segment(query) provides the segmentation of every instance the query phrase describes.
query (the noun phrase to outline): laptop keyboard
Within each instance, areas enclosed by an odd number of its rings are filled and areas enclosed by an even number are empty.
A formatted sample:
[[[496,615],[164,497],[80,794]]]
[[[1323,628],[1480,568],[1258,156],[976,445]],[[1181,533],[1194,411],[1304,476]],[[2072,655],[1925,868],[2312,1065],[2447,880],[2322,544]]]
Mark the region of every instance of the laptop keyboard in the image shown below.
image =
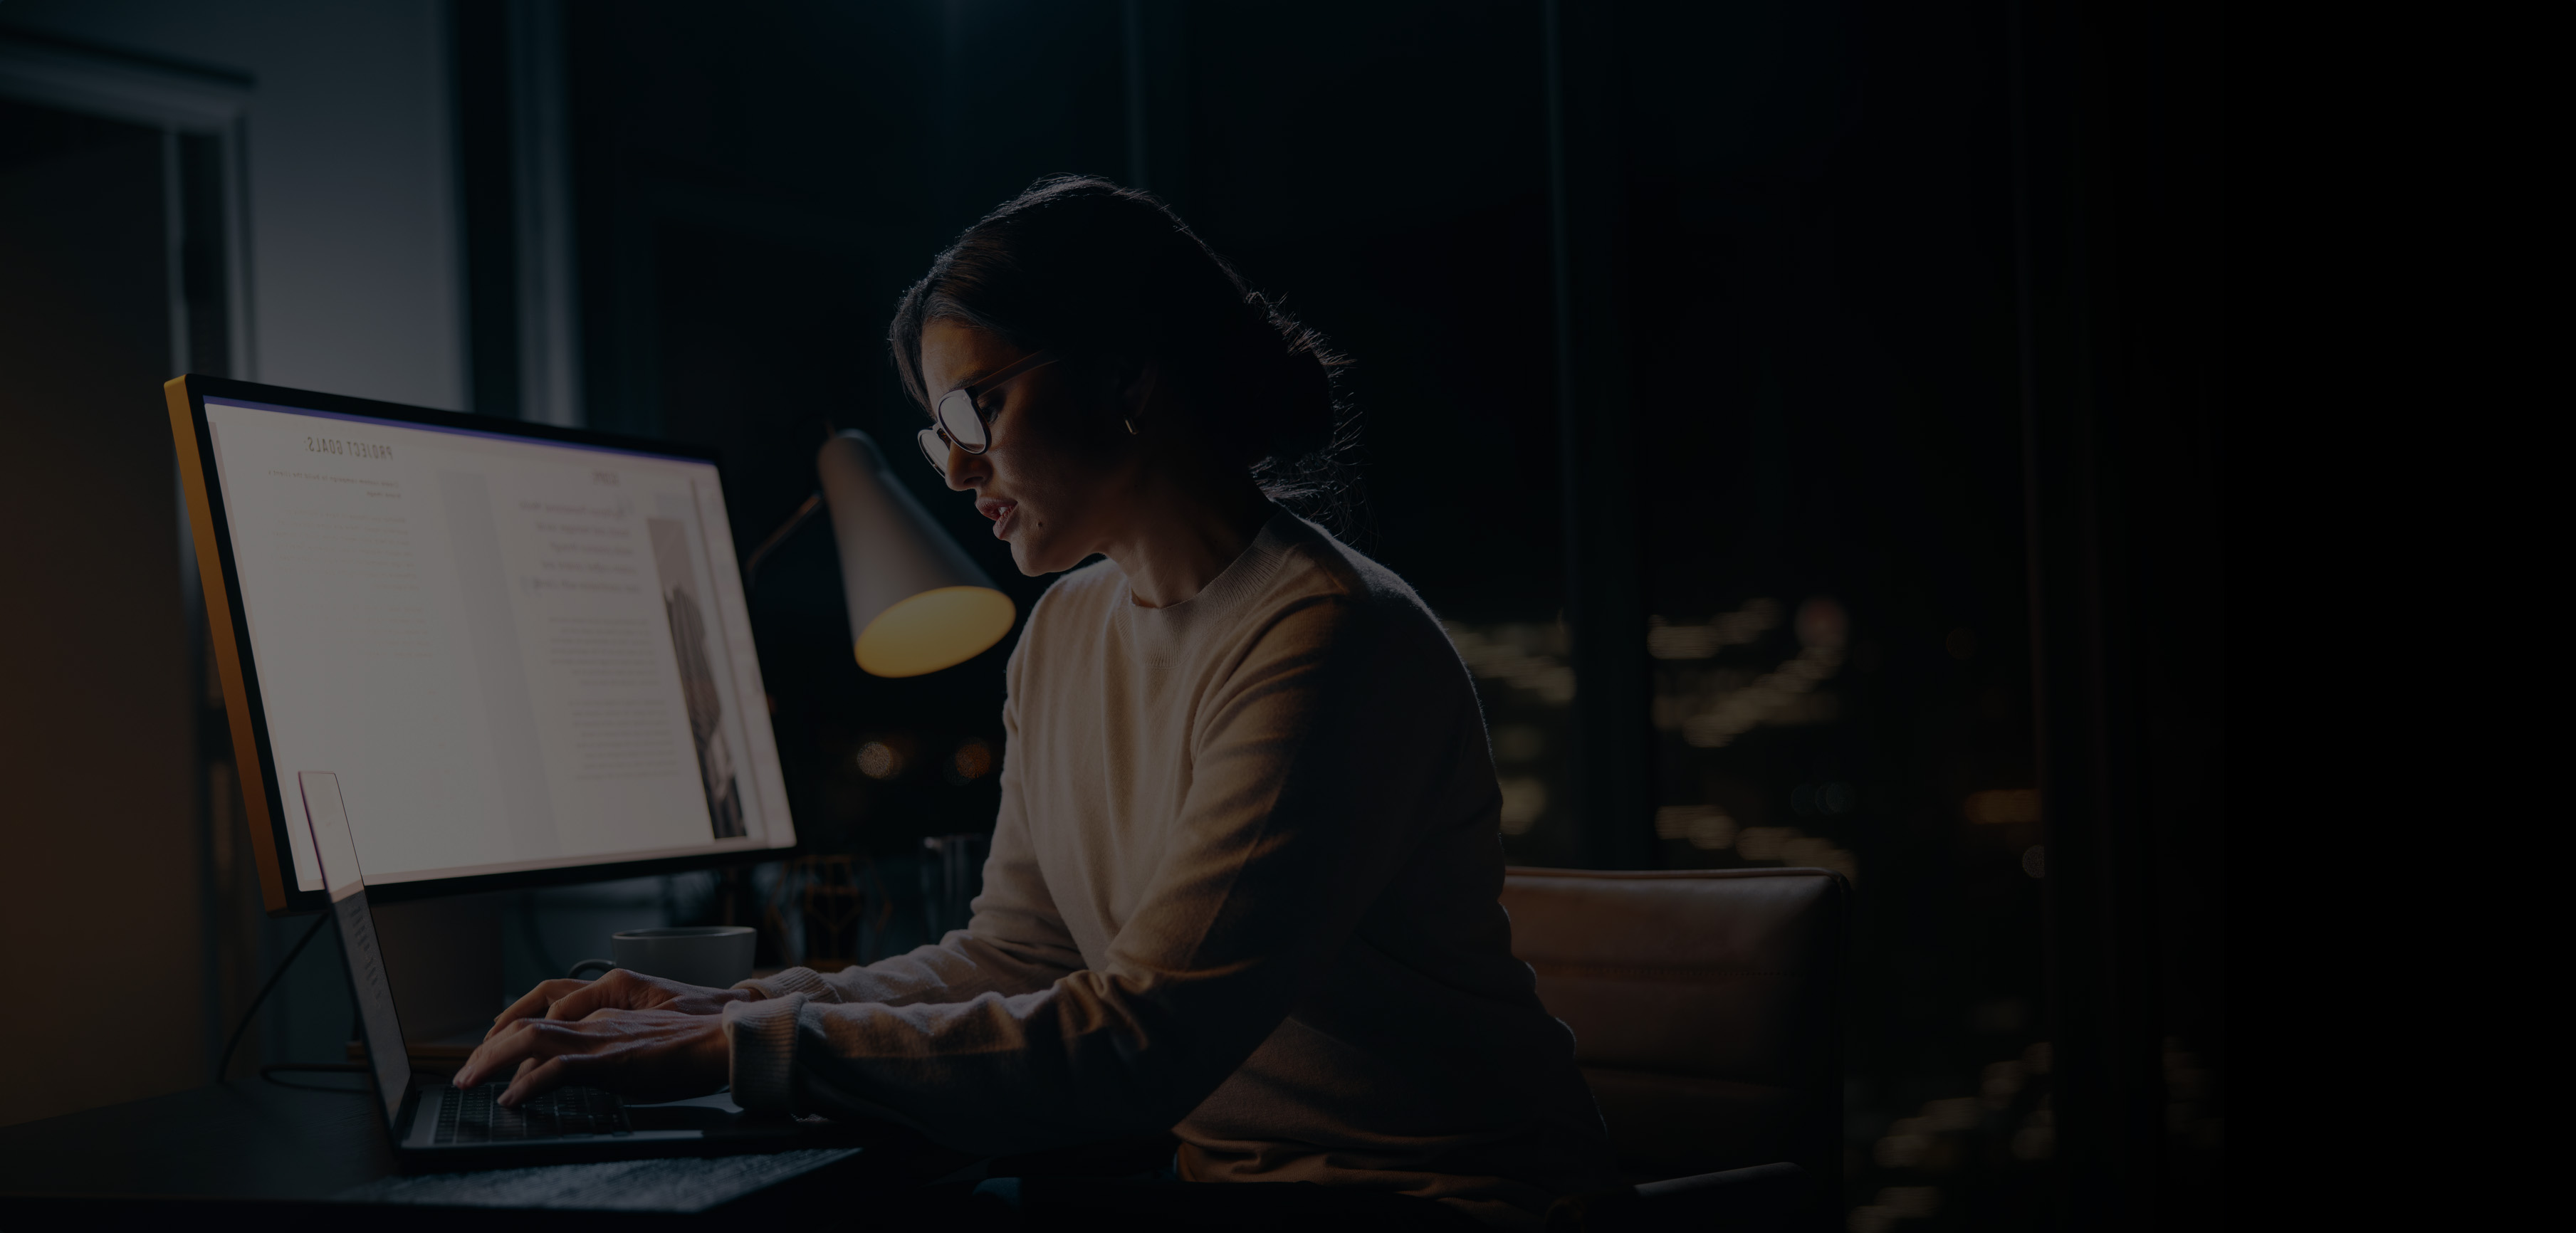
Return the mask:
[[[562,1087],[530,1099],[513,1109],[496,1103],[507,1084],[495,1081],[458,1093],[442,1103],[434,1140],[439,1145],[513,1142],[526,1140],[628,1135],[632,1132],[623,1103],[617,1096],[597,1089]]]

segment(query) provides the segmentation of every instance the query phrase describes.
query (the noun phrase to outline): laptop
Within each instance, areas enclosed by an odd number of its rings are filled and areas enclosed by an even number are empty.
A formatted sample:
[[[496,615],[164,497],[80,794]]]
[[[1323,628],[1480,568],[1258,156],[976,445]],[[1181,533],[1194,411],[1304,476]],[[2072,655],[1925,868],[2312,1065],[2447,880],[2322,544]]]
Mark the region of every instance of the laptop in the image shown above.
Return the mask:
[[[497,1102],[507,1084],[495,1082],[464,1090],[436,1078],[414,1078],[393,992],[385,973],[361,865],[337,775],[309,770],[296,776],[314,857],[321,871],[362,1026],[368,1070],[399,1165],[407,1171],[444,1171],[646,1156],[699,1155],[855,1144],[853,1130],[739,1109],[723,1092],[694,1099],[646,1105],[629,1104],[613,1093],[582,1087],[559,1088],[507,1109]]]

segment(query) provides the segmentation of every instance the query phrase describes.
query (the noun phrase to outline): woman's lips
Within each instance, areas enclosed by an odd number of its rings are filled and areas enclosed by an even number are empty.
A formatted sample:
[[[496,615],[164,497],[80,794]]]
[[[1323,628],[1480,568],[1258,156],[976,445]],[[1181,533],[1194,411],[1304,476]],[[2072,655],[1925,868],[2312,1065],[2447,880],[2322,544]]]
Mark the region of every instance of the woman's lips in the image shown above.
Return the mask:
[[[976,503],[977,510],[995,522],[994,534],[997,539],[1005,538],[1016,510],[1016,502],[997,499],[979,499]]]

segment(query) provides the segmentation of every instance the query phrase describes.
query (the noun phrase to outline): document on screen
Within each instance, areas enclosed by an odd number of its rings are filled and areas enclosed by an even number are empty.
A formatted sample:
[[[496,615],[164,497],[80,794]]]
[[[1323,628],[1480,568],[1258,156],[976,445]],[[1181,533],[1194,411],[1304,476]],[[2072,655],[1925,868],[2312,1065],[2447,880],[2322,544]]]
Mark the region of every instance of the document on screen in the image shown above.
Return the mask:
[[[381,883],[793,844],[784,789],[715,468],[699,461],[207,399],[205,407],[274,767],[333,766],[371,882]],[[322,887],[309,850],[295,845],[299,887]]]

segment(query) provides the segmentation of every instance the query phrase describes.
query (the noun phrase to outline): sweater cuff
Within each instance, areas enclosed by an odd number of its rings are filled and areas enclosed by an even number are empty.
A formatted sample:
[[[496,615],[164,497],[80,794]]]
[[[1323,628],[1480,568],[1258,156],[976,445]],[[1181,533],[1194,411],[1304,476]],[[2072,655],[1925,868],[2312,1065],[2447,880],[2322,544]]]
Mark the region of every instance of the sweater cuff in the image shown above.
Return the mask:
[[[729,1043],[732,1098],[739,1107],[751,1111],[793,1113],[793,1078],[799,1014],[807,999],[803,994],[791,993],[765,1001],[728,1003],[723,1012],[724,1027]]]
[[[782,998],[792,994],[803,994],[825,1000],[837,1001],[833,990],[820,974],[809,968],[799,966],[783,970],[769,977],[748,979],[731,987],[754,991],[766,999]]]

